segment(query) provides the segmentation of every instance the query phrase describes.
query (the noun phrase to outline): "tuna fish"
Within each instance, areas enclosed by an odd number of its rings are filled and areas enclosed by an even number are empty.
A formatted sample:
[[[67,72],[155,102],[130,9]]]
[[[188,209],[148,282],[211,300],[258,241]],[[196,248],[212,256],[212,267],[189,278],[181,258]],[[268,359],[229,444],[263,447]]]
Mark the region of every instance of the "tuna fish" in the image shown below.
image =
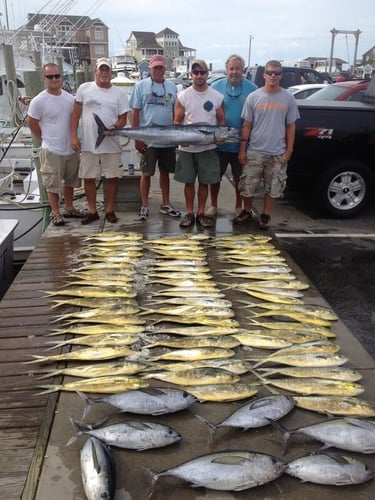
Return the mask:
[[[281,476],[285,470],[286,464],[274,456],[248,451],[239,450],[237,451],[222,451],[198,457],[168,470],[154,474],[154,482],[162,476],[172,476],[183,479],[188,482],[194,487],[205,487],[213,490],[226,491],[240,491],[267,483]]]
[[[366,465],[355,459],[346,455],[335,453],[321,452],[319,453],[313,453],[296,459],[288,463],[286,473],[300,479],[304,482],[308,481],[313,483],[339,486],[363,483],[371,479],[375,474]]]
[[[287,443],[291,435],[296,434],[301,434],[308,437],[323,442],[325,448],[334,447],[345,450],[367,454],[375,453],[375,422],[370,420],[351,418],[337,418],[298,428],[288,432],[276,423],[270,420],[271,424],[284,434],[284,452],[286,449]]]
[[[256,428],[268,425],[270,420],[278,420],[290,412],[295,407],[295,402],[291,396],[281,395],[277,395],[275,396],[268,396],[256,399],[247,403],[236,410],[228,417],[220,423],[215,426],[216,428],[223,427],[234,427],[241,428],[244,430],[251,428]]]
[[[196,398],[187,392],[181,389],[164,387],[153,387],[146,391],[136,390],[129,391],[97,398],[92,398],[80,393],[79,394],[84,400],[86,404],[86,408],[84,412],[85,417],[88,412],[88,407],[94,404],[99,403],[107,404],[123,412],[150,415],[160,415],[180,411],[189,407],[196,401]]]
[[[80,455],[81,474],[84,491],[88,500],[106,499],[110,500],[114,498],[115,490],[114,479],[115,475],[114,470],[114,464],[109,451],[105,445],[94,437],[90,437],[81,450]]]
[[[167,446],[173,444],[181,439],[181,435],[169,426],[152,422],[130,421],[123,423],[114,424],[98,428],[71,420],[76,430],[77,436],[84,434],[95,437],[107,445],[127,449],[131,449],[139,451]],[[67,446],[76,440],[76,435],[67,442]]]
[[[98,115],[94,114],[94,118],[98,126],[98,136],[95,147],[98,148],[109,132],[112,134],[127,137],[130,139],[139,140],[151,146],[155,144],[162,144],[168,146],[175,146],[181,144],[188,144],[203,145],[214,144],[218,142],[240,142],[240,129],[226,126],[216,126],[205,124],[201,124],[172,126],[162,126],[156,125],[140,127],[128,127],[120,129],[109,130],[101,120]]]

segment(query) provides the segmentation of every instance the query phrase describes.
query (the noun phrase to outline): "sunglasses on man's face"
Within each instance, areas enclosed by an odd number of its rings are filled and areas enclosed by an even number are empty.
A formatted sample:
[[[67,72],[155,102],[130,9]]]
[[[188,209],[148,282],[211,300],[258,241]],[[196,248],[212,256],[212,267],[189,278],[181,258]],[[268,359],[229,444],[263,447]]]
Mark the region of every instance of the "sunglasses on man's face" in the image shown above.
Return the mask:
[[[50,75],[45,75],[45,79],[46,78],[50,80],[55,79],[53,78],[58,79],[62,76],[59,74],[52,74]]]
[[[274,76],[272,75],[279,76],[282,74],[281,70],[276,70],[278,71],[272,70],[266,70],[264,73],[269,76]]]
[[[192,74],[195,75],[205,75],[207,72],[204,70],[192,70]]]

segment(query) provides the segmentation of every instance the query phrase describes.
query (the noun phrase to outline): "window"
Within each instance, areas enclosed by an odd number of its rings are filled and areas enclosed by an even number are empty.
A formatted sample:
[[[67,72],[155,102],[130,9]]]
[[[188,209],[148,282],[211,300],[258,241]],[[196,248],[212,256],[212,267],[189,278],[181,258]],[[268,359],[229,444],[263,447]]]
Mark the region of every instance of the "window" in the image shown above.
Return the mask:
[[[105,49],[103,45],[99,45],[95,47],[95,52],[97,56],[104,56],[105,54]]]
[[[103,28],[99,27],[96,27],[95,30],[95,36],[94,34],[95,40],[104,40],[104,32]]]

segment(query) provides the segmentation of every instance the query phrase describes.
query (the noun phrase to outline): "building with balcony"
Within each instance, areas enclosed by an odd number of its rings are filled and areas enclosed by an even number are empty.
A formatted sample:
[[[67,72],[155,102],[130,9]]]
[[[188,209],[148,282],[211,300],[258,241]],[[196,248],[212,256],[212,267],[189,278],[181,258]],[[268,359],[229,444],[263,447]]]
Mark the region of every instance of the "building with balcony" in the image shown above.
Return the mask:
[[[196,49],[185,47],[179,39],[179,34],[168,28],[166,28],[158,33],[139,31],[132,31],[129,36],[126,42],[126,53],[134,57],[138,63],[149,60],[154,54],[161,54],[167,59],[167,69],[170,71],[176,71],[181,72],[189,70],[191,62],[196,58]]]
[[[22,29],[22,33],[17,34],[21,50],[25,52],[32,52],[39,51],[42,55],[42,64],[49,61],[54,60],[54,56],[62,56],[65,62],[79,67],[85,64],[94,65],[97,59],[104,57],[109,58],[109,28],[98,18],[92,19],[87,16],[55,15],[47,14],[35,14],[29,13],[27,16],[27,23]]]

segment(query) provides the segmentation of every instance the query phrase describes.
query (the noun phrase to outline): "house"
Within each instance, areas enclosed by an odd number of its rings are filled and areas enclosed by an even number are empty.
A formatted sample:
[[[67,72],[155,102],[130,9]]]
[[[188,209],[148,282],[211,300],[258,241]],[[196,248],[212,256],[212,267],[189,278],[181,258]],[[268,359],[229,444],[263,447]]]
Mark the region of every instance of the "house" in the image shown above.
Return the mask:
[[[17,29],[17,37],[20,41],[20,47],[23,51],[28,52],[39,51],[44,57],[42,64],[50,60],[54,60],[54,56],[58,55],[63,57],[64,61],[72,65],[81,66],[85,64],[94,65],[97,59],[104,57],[109,58],[109,28],[98,18],[92,19],[87,16],[59,15],[45,14],[35,14],[29,13],[27,16],[27,23],[22,29],[22,34]]]
[[[185,71],[189,70],[191,62],[196,58],[196,49],[185,47],[179,39],[179,34],[168,28],[165,29],[156,34],[152,32],[132,31],[126,42],[126,51],[128,55],[132,55],[137,61],[149,60],[154,54],[161,54],[166,58],[169,71],[175,71],[180,67],[184,67],[178,71]]]
[[[332,75],[336,75],[340,74],[343,70],[343,65],[348,63],[340,58],[333,58],[330,63],[330,58],[324,57],[307,57],[302,62],[312,69],[314,69],[322,73],[331,73]]]

